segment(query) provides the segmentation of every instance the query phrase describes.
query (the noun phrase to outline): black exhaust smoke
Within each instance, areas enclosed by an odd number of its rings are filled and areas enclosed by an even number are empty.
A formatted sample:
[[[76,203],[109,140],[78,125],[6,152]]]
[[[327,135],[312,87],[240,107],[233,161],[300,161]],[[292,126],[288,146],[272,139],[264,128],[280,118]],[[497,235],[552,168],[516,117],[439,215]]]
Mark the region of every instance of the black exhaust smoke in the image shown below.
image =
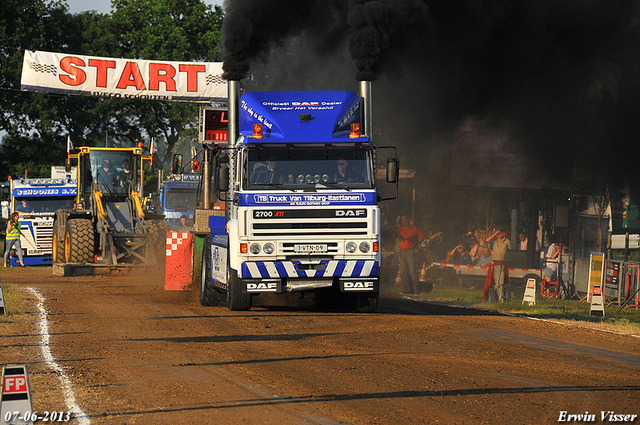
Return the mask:
[[[409,166],[422,167],[426,156],[435,148],[450,149],[451,141],[441,134],[454,134],[471,116],[482,122],[508,122],[514,136],[512,141],[531,165],[552,175],[562,172],[564,181],[582,164],[594,170],[607,166],[606,176],[618,180],[620,171],[635,169],[634,154],[626,154],[640,139],[640,28],[640,2],[633,0],[606,1],[535,0],[226,0],[222,47],[225,78],[238,80],[248,77],[250,70],[262,88],[274,89],[313,81],[314,86],[339,87],[352,75],[362,81],[377,80],[375,93],[386,101],[376,103],[376,114],[386,118],[376,120],[376,130],[388,140],[396,140]],[[355,70],[348,74],[342,65],[351,56]],[[255,68],[270,61],[263,74]],[[429,135],[439,135],[437,141],[427,142]]]
[[[427,7],[419,0],[352,0],[348,2],[341,0],[225,0],[225,17],[222,31],[223,39],[224,77],[229,80],[239,80],[247,77],[253,61],[268,62],[270,50],[274,47],[282,45],[288,39],[305,34],[313,43],[312,48],[318,53],[325,53],[340,46],[339,40],[349,37],[349,51],[356,64],[357,69],[356,80],[374,81],[382,68],[382,58],[394,34],[399,29],[415,23],[419,18],[426,15]]]

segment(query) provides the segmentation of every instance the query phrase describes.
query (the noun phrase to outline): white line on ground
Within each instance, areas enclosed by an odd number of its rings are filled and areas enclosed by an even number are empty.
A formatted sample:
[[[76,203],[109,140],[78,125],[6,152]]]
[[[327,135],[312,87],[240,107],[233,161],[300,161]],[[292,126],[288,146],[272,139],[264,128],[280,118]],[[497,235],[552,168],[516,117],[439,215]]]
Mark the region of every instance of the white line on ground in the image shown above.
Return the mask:
[[[51,351],[49,344],[50,337],[49,332],[48,317],[48,313],[44,305],[45,298],[34,288],[27,288],[38,300],[38,307],[41,317],[39,323],[39,330],[42,338],[41,343],[43,357],[45,362],[58,376],[61,382],[62,388],[67,406],[80,425],[89,425],[92,423],[87,416],[77,404],[71,383],[64,370],[55,360]]]

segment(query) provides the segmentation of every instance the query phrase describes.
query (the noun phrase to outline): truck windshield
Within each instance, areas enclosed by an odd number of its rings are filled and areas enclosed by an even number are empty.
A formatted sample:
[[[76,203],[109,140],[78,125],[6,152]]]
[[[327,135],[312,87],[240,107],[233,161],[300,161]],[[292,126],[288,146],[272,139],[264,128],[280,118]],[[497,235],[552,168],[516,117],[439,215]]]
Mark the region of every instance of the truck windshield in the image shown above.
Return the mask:
[[[245,179],[245,189],[272,189],[276,186],[292,190],[313,188],[318,189],[326,188],[353,189],[372,188],[371,150],[365,149],[323,149],[249,149],[246,156]]]
[[[176,189],[172,189],[168,191],[166,204],[165,208],[169,210],[180,210],[184,211],[189,210],[195,210],[196,205],[197,201],[197,189],[192,190]]]
[[[72,209],[75,201],[75,196],[70,197],[48,198],[15,198],[16,211],[23,213],[53,213],[59,209]]]

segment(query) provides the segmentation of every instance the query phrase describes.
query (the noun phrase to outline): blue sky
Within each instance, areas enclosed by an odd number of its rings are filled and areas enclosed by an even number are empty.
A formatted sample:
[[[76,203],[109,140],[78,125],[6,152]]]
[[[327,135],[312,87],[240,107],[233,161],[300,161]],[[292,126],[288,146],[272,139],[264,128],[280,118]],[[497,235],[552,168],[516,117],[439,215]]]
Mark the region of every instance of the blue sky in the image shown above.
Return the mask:
[[[89,10],[95,10],[100,13],[111,13],[111,0],[67,0],[69,7],[71,13],[77,13]],[[222,6],[223,0],[204,0],[205,3],[213,5],[216,4]]]

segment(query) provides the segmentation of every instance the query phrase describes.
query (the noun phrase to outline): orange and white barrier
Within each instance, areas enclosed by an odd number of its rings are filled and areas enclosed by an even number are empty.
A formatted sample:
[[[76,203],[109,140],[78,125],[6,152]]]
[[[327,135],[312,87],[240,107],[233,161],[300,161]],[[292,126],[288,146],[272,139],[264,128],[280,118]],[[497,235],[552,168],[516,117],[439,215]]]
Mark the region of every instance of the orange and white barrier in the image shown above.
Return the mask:
[[[186,232],[168,232],[166,236],[166,256],[165,279],[165,290],[183,290],[188,289],[192,279],[192,262],[193,234]]]

